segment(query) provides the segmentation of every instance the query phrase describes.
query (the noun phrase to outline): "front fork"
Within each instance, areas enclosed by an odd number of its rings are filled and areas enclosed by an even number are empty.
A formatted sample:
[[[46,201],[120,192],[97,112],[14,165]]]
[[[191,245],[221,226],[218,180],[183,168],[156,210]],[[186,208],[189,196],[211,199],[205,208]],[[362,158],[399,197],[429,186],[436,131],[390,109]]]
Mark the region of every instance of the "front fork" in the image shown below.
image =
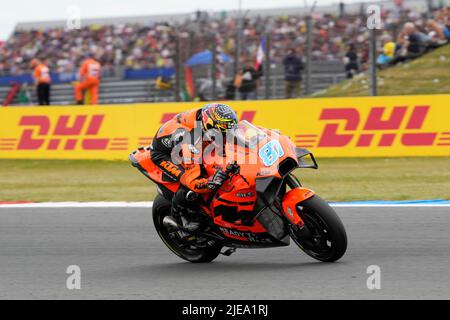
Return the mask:
[[[298,212],[298,206],[301,206],[302,202],[310,198],[315,194],[312,190],[302,187],[299,181],[292,175],[289,175],[285,178],[287,185],[292,189],[284,195],[282,202],[283,213],[287,219],[290,223],[291,227],[295,232],[307,237],[309,232],[302,218]]]

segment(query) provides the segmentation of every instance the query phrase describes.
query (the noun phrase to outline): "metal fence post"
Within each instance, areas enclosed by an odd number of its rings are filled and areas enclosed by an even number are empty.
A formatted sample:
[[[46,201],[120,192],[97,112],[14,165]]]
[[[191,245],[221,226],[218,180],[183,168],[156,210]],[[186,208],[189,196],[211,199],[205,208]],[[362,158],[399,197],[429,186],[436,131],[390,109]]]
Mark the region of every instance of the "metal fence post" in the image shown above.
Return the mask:
[[[216,101],[217,97],[217,78],[216,80],[217,74],[217,46],[215,37],[214,33],[210,38],[212,42],[211,50],[212,54],[211,68],[212,68],[211,76],[212,78],[212,100]]]
[[[181,77],[181,65],[180,44],[180,39],[178,33],[176,36],[175,62],[175,85],[174,90],[175,100],[176,102],[180,102]]]
[[[312,55],[312,27],[313,29],[312,16],[308,15],[306,19],[307,19],[307,35],[306,44],[307,48],[306,59],[306,74],[305,91],[305,95],[309,95],[311,92],[311,77]]]
[[[265,98],[266,100],[270,99],[270,88],[271,72],[270,68],[271,64],[270,59],[271,43],[271,39],[270,34],[268,31],[266,34],[266,45],[264,49],[265,49],[265,62],[264,66],[265,80]]]
[[[369,64],[371,81],[370,84],[370,94],[373,96],[377,96],[377,78],[376,57],[377,52],[376,43],[376,29],[370,29],[370,51],[369,55],[370,60]]]
[[[243,20],[242,5],[242,0],[239,0],[238,15],[238,23],[236,35],[235,52],[235,57],[234,64],[233,68],[234,76],[238,73],[240,66],[240,62],[242,39]]]
[[[433,17],[433,0],[427,0],[427,17],[428,19],[432,19]]]

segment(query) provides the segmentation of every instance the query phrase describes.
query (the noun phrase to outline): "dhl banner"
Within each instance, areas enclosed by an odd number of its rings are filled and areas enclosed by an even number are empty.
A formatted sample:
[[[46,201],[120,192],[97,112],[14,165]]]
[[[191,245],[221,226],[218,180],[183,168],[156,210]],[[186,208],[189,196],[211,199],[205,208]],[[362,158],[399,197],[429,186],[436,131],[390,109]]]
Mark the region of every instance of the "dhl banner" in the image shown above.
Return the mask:
[[[229,103],[237,112],[239,118],[267,128],[278,129],[284,134],[290,136],[297,146],[308,148],[320,157],[440,156],[450,156],[450,95],[432,95],[428,96],[412,96],[283,100],[261,101],[234,101]],[[68,107],[12,107],[0,108],[0,158],[67,159],[126,159],[129,152],[142,145],[149,145],[158,128],[176,114],[191,109],[201,107],[201,103],[169,103],[165,104],[147,104]]]

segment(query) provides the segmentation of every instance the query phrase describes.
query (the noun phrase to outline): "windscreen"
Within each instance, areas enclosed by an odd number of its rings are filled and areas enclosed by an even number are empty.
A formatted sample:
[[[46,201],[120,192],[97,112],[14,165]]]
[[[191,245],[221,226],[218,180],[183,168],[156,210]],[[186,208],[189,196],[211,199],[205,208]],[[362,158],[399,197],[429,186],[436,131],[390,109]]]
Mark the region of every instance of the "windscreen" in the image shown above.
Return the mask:
[[[252,149],[256,149],[260,142],[267,138],[267,134],[262,130],[248,122],[249,121],[243,121],[239,122],[238,126],[232,130],[228,131],[231,132],[227,136],[227,143],[233,143],[233,144]]]

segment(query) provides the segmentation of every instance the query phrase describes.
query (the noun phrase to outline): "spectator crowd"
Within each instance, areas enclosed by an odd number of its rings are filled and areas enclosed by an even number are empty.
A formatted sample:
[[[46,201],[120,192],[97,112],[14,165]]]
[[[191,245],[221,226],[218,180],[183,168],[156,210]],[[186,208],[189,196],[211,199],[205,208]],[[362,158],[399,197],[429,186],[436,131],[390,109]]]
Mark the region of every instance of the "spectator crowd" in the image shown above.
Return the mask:
[[[403,9],[400,4],[395,10],[385,11],[382,12],[382,18],[383,24],[382,29],[377,31],[377,42],[378,54],[376,64],[381,68],[385,68],[391,65],[401,62],[416,58],[429,51],[450,42],[450,7],[443,7],[437,8],[431,12],[420,13],[415,11]],[[354,74],[367,69],[369,60],[369,31],[366,29],[360,31],[358,36],[348,43],[344,61],[346,65],[347,78],[352,78]],[[401,4],[402,0],[397,2]]]
[[[36,58],[44,61],[51,71],[60,73],[75,72],[87,53],[94,54],[94,58],[101,63],[102,72],[112,71],[116,66],[133,69],[143,69],[157,67],[173,67],[176,60],[176,38],[180,39],[180,61],[184,61],[193,54],[211,47],[212,38],[218,43],[222,52],[234,57],[236,52],[236,42],[240,20],[234,16],[229,16],[225,13],[213,14],[198,12],[182,22],[163,22],[85,26],[79,30],[70,30],[63,28],[53,28],[38,30],[16,30],[9,39],[0,46],[0,75],[18,75],[30,72],[30,62]],[[433,16],[403,8],[401,0],[398,5],[395,9],[382,11],[383,29],[378,36],[380,53],[377,61],[380,67],[417,57],[428,50],[446,43],[450,38],[450,7],[435,8]],[[307,20],[302,15],[287,15],[285,16],[248,16],[243,19],[241,37],[242,41],[240,61],[243,65],[255,57],[263,34],[270,33],[271,61],[284,66],[289,87],[286,91],[286,96],[297,96],[299,91],[300,73],[303,68],[304,52],[307,34]],[[366,26],[366,14],[363,8],[359,14],[346,14],[341,6],[339,14],[330,14],[318,12],[313,14],[312,49],[313,60],[344,60],[348,77],[367,68],[369,33]]]
[[[429,51],[445,44],[450,40],[450,7],[445,7],[433,13],[433,17],[428,17],[425,19],[419,17],[415,14],[411,13],[409,17],[396,36],[385,31],[381,36],[380,53],[377,59],[377,64],[381,67],[397,64],[396,63],[416,58]]]
[[[106,25],[102,26],[96,25],[86,26],[79,30],[67,30],[63,28],[58,28],[43,30],[16,31],[0,49],[0,74],[18,75],[29,72],[29,62],[36,57],[46,61],[52,71],[61,73],[68,72],[75,72],[87,52],[94,52],[97,59],[101,62],[104,71],[111,69],[116,65],[121,65],[132,68],[138,69],[156,66],[167,66],[172,64],[172,57],[174,45],[173,38],[173,28],[164,24],[159,24],[152,27],[135,24],[131,25]]]

